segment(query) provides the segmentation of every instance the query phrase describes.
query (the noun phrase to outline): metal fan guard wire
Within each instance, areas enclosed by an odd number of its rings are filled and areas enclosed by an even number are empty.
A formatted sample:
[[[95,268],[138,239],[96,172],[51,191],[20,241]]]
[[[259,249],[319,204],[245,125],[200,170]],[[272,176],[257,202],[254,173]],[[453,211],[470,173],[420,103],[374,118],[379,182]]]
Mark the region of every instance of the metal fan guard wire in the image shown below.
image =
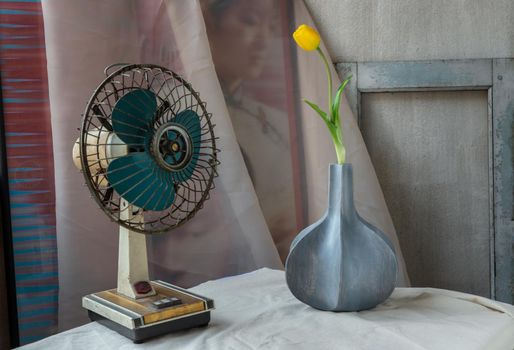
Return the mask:
[[[214,125],[211,121],[212,115],[207,112],[205,103],[201,101],[199,95],[188,82],[172,71],[156,65],[148,64],[114,64],[105,69],[106,78],[94,92],[88,103],[84,112],[80,136],[80,153],[82,169],[86,184],[96,202],[112,221],[135,232],[149,234],[166,232],[181,225],[190,219],[202,208],[205,201],[209,199],[209,191],[214,188],[214,179],[217,175],[216,167],[220,164],[217,158],[216,138],[213,131]],[[144,209],[130,205],[106,180],[106,168],[101,161],[108,161],[107,155],[101,158],[103,144],[98,141],[102,132],[113,132],[111,115],[116,102],[126,94],[137,89],[145,89],[154,92],[160,105],[154,117],[152,127],[154,132],[166,123],[170,123],[177,114],[186,109],[192,110],[198,115],[201,125],[201,138],[197,163],[189,179],[175,183],[175,196],[173,204],[167,209],[156,211]],[[111,69],[117,66],[121,67],[108,74]],[[122,213],[131,209],[132,213]],[[96,141],[90,144],[91,138]],[[128,147],[133,151],[139,151],[133,148]]]

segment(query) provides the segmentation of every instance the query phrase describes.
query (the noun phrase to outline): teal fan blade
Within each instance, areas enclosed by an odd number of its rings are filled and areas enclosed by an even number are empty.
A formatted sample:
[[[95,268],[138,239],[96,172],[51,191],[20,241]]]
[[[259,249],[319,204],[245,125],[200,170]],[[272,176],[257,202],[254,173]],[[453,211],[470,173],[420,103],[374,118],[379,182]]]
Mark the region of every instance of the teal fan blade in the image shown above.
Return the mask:
[[[171,206],[175,197],[175,193],[173,181],[171,177],[157,165],[149,154],[145,152],[137,152],[114,160],[108,165],[107,175],[110,183],[121,196],[130,203],[139,207],[149,210],[163,210]]]
[[[130,92],[123,96],[115,105],[112,114],[113,129],[120,139],[128,145],[144,146],[145,142],[157,109],[157,103],[155,94],[148,90],[138,89]]]
[[[137,89],[126,94],[117,102],[113,109],[112,118],[113,130],[121,140],[131,146],[137,146],[138,151],[114,160],[110,162],[106,173],[109,183],[120,195],[130,203],[147,210],[161,210],[171,207],[175,198],[175,185],[189,180],[192,176],[198,160],[201,143],[201,127],[199,115],[190,109],[182,111],[156,131],[152,126],[153,122],[158,116],[157,98],[155,94],[149,90]],[[163,163],[157,163],[155,159],[162,159]]]

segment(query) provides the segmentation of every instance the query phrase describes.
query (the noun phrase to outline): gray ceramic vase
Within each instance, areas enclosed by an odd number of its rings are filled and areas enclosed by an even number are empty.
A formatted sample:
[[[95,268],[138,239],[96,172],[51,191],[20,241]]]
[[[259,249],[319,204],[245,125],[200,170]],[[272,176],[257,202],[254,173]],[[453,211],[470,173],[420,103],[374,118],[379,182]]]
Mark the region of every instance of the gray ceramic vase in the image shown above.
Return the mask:
[[[354,206],[353,195],[353,176],[351,164],[331,164],[329,178],[329,199],[328,210],[320,220],[299,233],[292,243],[286,262],[286,280],[289,288],[295,297],[304,303],[318,309],[330,311],[358,311],[372,308],[386,300],[394,290],[397,276],[397,261],[393,245],[386,235],[359,216]]]

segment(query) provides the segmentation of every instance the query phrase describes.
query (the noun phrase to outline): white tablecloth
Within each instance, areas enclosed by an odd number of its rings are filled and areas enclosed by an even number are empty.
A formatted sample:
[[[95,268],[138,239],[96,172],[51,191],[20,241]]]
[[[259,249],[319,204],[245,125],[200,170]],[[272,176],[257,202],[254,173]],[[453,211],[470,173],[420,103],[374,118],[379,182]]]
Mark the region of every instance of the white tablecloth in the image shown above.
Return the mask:
[[[318,311],[296,300],[286,287],[283,271],[261,269],[250,273],[208,282],[191,289],[195,292],[213,298],[216,304],[210,325],[206,328],[198,329],[172,334],[151,340],[137,346],[129,340],[95,322],[61,333],[24,347],[24,349],[89,349],[178,349],[182,350],[197,349],[233,349],[237,350],[256,349],[320,349],[349,349],[398,350],[445,349],[458,350],[489,349],[514,349],[514,306],[467,294],[438,289],[422,288],[397,288],[385,303],[372,310],[355,313],[337,313]]]

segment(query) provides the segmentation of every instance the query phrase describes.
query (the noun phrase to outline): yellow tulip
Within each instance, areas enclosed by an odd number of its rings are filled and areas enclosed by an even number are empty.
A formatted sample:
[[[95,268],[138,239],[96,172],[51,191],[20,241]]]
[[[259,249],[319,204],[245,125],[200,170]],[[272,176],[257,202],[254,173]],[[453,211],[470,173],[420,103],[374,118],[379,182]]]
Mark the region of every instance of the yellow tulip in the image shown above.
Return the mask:
[[[320,37],[315,29],[305,24],[301,24],[296,30],[293,34],[293,37],[297,44],[303,49],[307,51],[312,51],[318,49],[320,42]]]
[[[342,165],[345,161],[345,148],[343,138],[342,128],[339,116],[339,112],[342,93],[346,86],[350,78],[345,80],[338,89],[333,102],[332,89],[332,78],[329,61],[319,46],[320,44],[320,37],[315,29],[305,24],[301,24],[292,35],[298,46],[307,51],[312,51],[316,50],[324,64],[328,82],[328,108],[327,112],[323,111],[319,106],[309,100],[303,99],[322,119],[328,127],[331,136],[335,147],[338,163]]]

